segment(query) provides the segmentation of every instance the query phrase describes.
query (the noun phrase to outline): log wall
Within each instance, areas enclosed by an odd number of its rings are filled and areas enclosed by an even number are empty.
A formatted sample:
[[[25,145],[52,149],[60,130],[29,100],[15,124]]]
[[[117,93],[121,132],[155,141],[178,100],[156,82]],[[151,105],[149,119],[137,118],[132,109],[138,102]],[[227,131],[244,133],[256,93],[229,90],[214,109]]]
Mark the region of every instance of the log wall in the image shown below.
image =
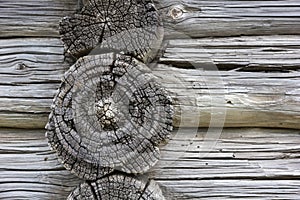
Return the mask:
[[[157,181],[163,189],[164,195],[170,199],[219,199],[238,198],[267,199],[298,199],[300,192],[299,152],[300,144],[299,126],[300,116],[300,76],[299,72],[300,20],[300,4],[298,0],[239,1],[163,0],[156,3],[164,20],[165,30],[165,41],[156,66],[153,70],[162,86],[170,90],[176,101],[177,114],[173,125],[192,128],[182,128],[185,137],[174,137],[167,146],[162,147],[163,156],[156,167],[147,176]],[[0,4],[0,165],[0,199],[65,199],[71,190],[81,181],[61,166],[54,152],[50,151],[45,138],[43,129],[48,117],[50,106],[63,74],[70,65],[64,60],[63,47],[58,34],[58,23],[61,18],[75,11],[78,3],[74,0],[26,0],[20,1],[2,0]],[[196,128],[211,126],[212,109],[225,111],[219,116],[225,116],[225,127],[212,152],[203,158],[202,154],[203,139],[207,130]],[[183,119],[179,113],[187,113]]]
[[[231,116],[243,112],[245,116],[241,119],[255,118],[259,123],[248,122],[253,126],[262,127],[273,127],[275,123],[268,123],[267,115],[271,117],[273,113],[268,111],[258,115],[252,114],[262,107],[274,102],[278,108],[283,107],[289,107],[287,113],[296,111],[291,122],[288,116],[287,121],[274,127],[297,128],[298,121],[299,117],[297,104],[299,100],[299,47],[300,35],[298,35],[300,25],[300,6],[298,1],[174,1],[165,0],[157,3],[165,22],[166,32],[164,49],[161,53],[158,63],[188,69],[199,68],[208,70],[213,69],[226,70],[219,75],[229,91],[224,96],[235,93],[233,97],[227,98],[229,102],[233,102],[229,99],[237,99],[237,109],[231,114],[232,104],[225,105],[229,110],[228,122],[224,125],[230,127],[248,126]],[[46,122],[49,111],[49,106],[60,82],[61,77],[70,65],[64,61],[63,50],[58,33],[58,22],[64,16],[74,12],[78,6],[75,1],[62,1],[50,0],[44,1],[26,0],[21,2],[5,1],[1,4],[0,53],[0,127],[23,128],[43,128]],[[277,112],[278,120],[285,121],[286,109],[281,112]],[[273,72],[267,75],[251,73],[238,73],[234,71],[253,72]],[[182,13],[175,17],[171,11],[178,8]],[[204,118],[201,126],[206,126],[209,122],[209,118]],[[202,79],[206,75],[198,73],[199,78],[192,76],[197,80]],[[191,84],[190,77],[184,77],[183,81]],[[266,22],[276,25],[267,27]],[[236,75],[240,77],[231,82]],[[252,94],[261,89],[262,91],[257,94]],[[270,85],[277,86],[269,90]],[[193,94],[201,92],[196,89]],[[248,107],[246,111],[239,108]],[[208,113],[203,108],[202,113]],[[235,87],[239,85],[239,91]],[[189,75],[194,72],[190,70]],[[292,103],[286,105],[287,101]],[[156,70],[161,71],[160,67]]]
[[[160,184],[167,199],[226,199],[230,198],[275,199],[298,199],[300,192],[299,170],[300,160],[299,131],[292,130],[248,129],[225,129],[215,149],[203,158],[201,148],[206,130],[204,129],[194,132],[188,129],[181,130],[188,137],[174,137],[170,144],[162,148],[162,158],[156,166],[147,174],[149,178],[153,179]],[[82,181],[62,167],[55,153],[50,151],[42,130],[28,130],[0,129],[0,163],[0,199],[43,199],[47,200],[56,199],[66,199],[67,195]]]

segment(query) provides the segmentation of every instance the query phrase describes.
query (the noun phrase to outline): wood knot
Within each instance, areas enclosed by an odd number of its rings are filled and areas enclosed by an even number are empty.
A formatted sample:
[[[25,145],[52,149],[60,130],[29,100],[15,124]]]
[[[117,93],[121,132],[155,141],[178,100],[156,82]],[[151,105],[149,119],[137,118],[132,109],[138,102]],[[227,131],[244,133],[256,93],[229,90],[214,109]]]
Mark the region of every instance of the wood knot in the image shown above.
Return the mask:
[[[18,63],[15,67],[16,70],[25,70],[28,66],[26,64],[22,63]]]
[[[176,6],[172,6],[168,13],[168,15],[174,19],[177,19],[182,17],[184,12],[183,7],[184,6],[178,5],[174,5]]]

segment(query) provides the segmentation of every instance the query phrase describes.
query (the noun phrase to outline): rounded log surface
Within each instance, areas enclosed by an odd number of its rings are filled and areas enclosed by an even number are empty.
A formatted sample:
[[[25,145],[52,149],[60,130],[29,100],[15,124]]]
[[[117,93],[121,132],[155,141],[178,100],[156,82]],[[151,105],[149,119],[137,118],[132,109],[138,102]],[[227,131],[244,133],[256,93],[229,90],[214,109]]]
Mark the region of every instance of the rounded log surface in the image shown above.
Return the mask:
[[[172,129],[173,111],[172,102],[166,91],[156,84],[146,65],[129,56],[110,54],[87,56],[79,59],[65,74],[61,85],[52,105],[52,111],[49,118],[49,122],[46,127],[48,140],[53,149],[57,150],[59,156],[62,160],[66,168],[72,171],[82,179],[94,180],[115,170],[131,173],[142,173],[147,171],[157,162],[160,156],[158,145],[164,140],[168,138]]]
[[[94,182],[86,182],[81,184],[71,192],[67,199],[70,200],[80,200],[82,199],[93,200],[109,199],[118,200],[164,200],[165,199],[159,187],[155,182],[151,180],[152,181],[145,182],[129,176],[119,175],[112,175],[107,177],[101,178]]]
[[[161,20],[155,7],[151,0],[90,0],[85,5],[80,12],[77,13],[70,17],[66,17],[61,20],[59,31],[66,51],[77,58],[88,54],[93,50],[92,54],[98,54],[111,51],[122,52],[127,55],[131,55],[145,62],[151,61],[152,60],[161,44],[163,36],[163,29]]]

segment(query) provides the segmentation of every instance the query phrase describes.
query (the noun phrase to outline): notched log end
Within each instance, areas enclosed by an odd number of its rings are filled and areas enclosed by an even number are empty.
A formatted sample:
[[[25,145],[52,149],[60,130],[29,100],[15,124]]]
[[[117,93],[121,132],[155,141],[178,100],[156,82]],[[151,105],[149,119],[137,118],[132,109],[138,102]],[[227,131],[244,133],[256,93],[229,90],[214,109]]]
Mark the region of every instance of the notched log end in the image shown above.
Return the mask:
[[[161,19],[152,1],[148,0],[133,0],[127,1],[121,0],[113,0],[109,1],[91,1],[87,2],[80,12],[77,13],[70,17],[65,17],[60,21],[59,32],[65,48],[65,52],[69,53],[76,58],[89,54],[97,54],[114,51],[119,53],[123,53],[127,55],[131,55],[145,62],[149,62],[153,59],[161,44],[164,33]]]
[[[143,181],[127,175],[115,174],[117,175],[113,175],[106,177],[102,178],[94,182],[86,182],[81,184],[68,196],[67,200],[84,199],[89,199],[93,200],[102,199],[113,199],[117,200],[130,199],[134,200],[138,199],[151,200],[163,200],[165,199],[159,187],[152,179],[147,182]]]
[[[47,127],[47,136],[50,144],[56,151],[67,169],[71,170],[81,178],[92,180],[99,178],[115,170],[136,174],[145,172],[155,165],[160,156],[158,145],[169,137],[173,127],[173,111],[172,100],[166,91],[158,85],[146,65],[130,56],[116,55],[111,53],[84,57],[78,60],[66,73],[53,103],[52,110]]]

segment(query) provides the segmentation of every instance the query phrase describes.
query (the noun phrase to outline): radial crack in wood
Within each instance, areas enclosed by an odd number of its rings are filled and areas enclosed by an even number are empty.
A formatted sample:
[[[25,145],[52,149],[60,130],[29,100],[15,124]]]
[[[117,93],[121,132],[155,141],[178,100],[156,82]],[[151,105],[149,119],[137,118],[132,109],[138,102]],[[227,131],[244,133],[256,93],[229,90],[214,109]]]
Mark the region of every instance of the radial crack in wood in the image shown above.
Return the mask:
[[[67,199],[70,200],[79,200],[83,199],[92,200],[111,199],[118,200],[122,200],[126,199],[131,200],[137,200],[141,199],[146,200],[163,200],[165,199],[158,185],[152,180],[150,180],[147,182],[137,179],[133,177],[122,175],[117,174],[102,178],[94,182],[85,182],[81,184],[75,189],[72,192]]]
[[[97,54],[107,51],[111,51],[124,52],[125,54],[132,55],[145,62],[152,60],[161,44],[163,36],[163,29],[161,20],[155,7],[151,0],[109,0],[100,1],[96,0],[92,0],[87,2],[81,11],[70,17],[66,17],[61,20],[59,30],[66,52],[78,58],[89,53],[93,50],[92,54]]]
[[[158,145],[163,141],[168,138],[172,130],[173,114],[172,101],[165,90],[156,84],[146,65],[129,56],[117,55],[112,53],[99,55],[83,57],[67,71],[54,101],[47,126],[47,137],[53,149],[57,150],[58,155],[62,160],[66,168],[73,171],[79,177],[90,180],[94,180],[115,170],[131,173],[142,173],[150,169],[158,160],[160,156]]]

